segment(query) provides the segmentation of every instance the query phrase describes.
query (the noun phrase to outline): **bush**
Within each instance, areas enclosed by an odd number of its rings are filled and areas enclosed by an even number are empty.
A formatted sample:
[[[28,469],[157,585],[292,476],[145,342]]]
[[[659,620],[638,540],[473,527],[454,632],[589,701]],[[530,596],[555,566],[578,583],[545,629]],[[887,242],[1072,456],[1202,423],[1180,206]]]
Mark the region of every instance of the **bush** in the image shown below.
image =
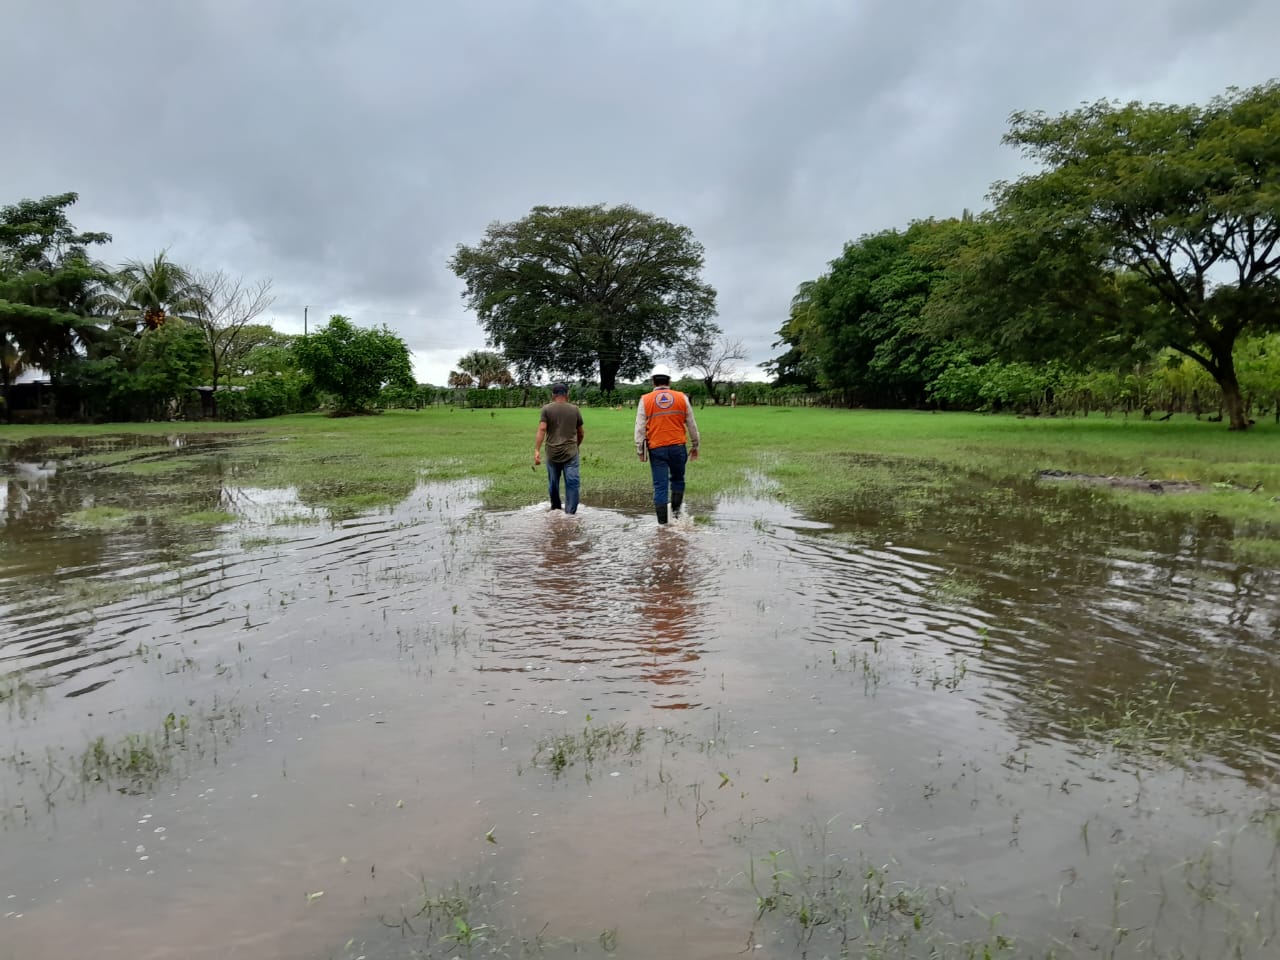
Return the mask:
[[[219,390],[216,396],[216,414],[218,419],[228,421],[239,421],[254,418],[252,405],[245,391]]]
[[[220,390],[217,395],[217,415],[220,420],[235,421],[249,419],[260,419],[307,411],[316,408],[314,391],[309,381],[299,375],[268,375],[247,380],[243,390]]]

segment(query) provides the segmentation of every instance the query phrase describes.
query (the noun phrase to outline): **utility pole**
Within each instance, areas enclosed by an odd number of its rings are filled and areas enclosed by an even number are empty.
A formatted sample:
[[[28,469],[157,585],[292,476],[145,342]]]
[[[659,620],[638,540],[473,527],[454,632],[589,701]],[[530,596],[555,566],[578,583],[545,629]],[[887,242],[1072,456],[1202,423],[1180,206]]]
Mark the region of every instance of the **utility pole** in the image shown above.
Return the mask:
[[[307,334],[307,320],[309,307],[306,305],[304,305],[304,338]]]

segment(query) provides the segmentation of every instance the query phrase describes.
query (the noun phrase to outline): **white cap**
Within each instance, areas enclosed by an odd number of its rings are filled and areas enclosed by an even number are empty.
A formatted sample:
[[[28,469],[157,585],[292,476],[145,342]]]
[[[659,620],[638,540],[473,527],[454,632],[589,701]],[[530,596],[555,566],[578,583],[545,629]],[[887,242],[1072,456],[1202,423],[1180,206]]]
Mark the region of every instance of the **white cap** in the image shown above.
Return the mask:
[[[652,372],[651,376],[664,376],[671,377],[671,371],[668,365],[659,363],[655,366]]]

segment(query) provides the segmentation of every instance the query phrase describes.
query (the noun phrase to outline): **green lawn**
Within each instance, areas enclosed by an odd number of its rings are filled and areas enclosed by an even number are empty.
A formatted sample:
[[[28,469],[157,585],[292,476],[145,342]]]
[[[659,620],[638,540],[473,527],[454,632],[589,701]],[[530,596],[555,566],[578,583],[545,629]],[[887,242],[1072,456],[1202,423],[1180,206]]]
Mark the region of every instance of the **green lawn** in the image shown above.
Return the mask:
[[[1162,423],[1118,418],[1032,419],[974,414],[763,407],[705,408],[696,414],[703,433],[702,459],[689,468],[689,497],[694,501],[737,490],[765,489],[810,513],[866,493],[869,483],[891,492],[896,484],[932,482],[960,473],[995,483],[1047,469],[1201,482],[1212,488],[1205,493],[1162,497],[1126,492],[1109,493],[1143,509],[1209,512],[1270,527],[1280,514],[1280,427],[1264,422],[1244,435],[1186,417]],[[311,414],[238,424],[223,423],[25,426],[0,428],[0,445],[29,437],[47,437],[65,451],[65,438],[129,433],[174,434],[240,433],[255,442],[222,452],[227,470],[245,484],[297,486],[306,501],[347,512],[399,501],[421,480],[452,480],[473,477],[486,481],[485,502],[494,508],[526,504],[540,497],[545,474],[531,469],[537,410],[472,410],[443,407],[340,419]],[[648,471],[632,451],[633,409],[584,409],[586,438],[581,455],[586,504],[644,503],[649,491]],[[185,464],[194,452],[186,447],[180,451]]]

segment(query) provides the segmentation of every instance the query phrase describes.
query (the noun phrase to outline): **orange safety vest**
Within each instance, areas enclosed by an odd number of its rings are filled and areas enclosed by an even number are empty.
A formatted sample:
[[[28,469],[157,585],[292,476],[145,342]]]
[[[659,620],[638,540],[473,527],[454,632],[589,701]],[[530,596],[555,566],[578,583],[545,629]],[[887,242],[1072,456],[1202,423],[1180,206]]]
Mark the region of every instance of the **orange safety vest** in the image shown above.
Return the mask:
[[[674,391],[667,387],[661,387],[643,396],[642,400],[646,417],[646,435],[648,448],[653,448],[676,445],[684,445],[687,440],[685,422],[689,407],[687,397],[681,392]]]

